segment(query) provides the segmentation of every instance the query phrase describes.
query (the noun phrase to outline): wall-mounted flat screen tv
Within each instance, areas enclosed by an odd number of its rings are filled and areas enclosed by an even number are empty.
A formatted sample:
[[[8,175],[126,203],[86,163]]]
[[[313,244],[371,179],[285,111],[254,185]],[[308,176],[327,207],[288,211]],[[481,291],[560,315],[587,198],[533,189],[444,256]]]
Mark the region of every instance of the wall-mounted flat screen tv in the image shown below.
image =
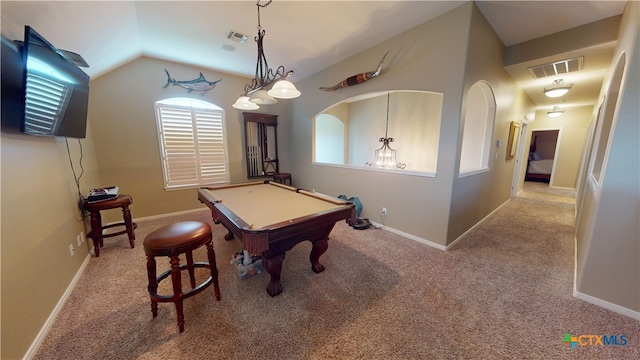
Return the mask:
[[[84,138],[86,134],[89,88],[90,77],[74,63],[67,58],[62,51],[55,47],[29,26],[25,26],[24,42],[22,46],[22,52],[24,75],[24,114],[20,130],[26,134],[44,136],[60,136],[76,138]]]

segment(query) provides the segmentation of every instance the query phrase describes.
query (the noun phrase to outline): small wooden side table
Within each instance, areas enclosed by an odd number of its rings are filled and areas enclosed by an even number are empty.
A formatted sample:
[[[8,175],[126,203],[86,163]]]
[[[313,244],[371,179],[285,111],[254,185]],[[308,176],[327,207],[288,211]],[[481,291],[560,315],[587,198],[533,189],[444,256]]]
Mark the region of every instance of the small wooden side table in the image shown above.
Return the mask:
[[[94,249],[96,258],[100,256],[100,247],[102,247],[104,238],[112,237],[126,233],[128,234],[129,242],[132,249],[134,245],[135,236],[134,231],[137,227],[136,223],[132,221],[129,205],[133,203],[132,197],[124,194],[119,194],[117,198],[95,202],[89,202],[85,200],[83,208],[90,213],[91,232],[88,236],[94,241]],[[118,208],[122,208],[123,216],[123,221],[105,226],[102,223],[100,211],[109,209]],[[104,230],[117,226],[125,226],[125,229],[114,233],[104,234]]]
[[[274,177],[274,181],[279,183],[286,184],[288,183],[288,185],[292,186],[292,177],[290,173],[277,173],[272,177]]]

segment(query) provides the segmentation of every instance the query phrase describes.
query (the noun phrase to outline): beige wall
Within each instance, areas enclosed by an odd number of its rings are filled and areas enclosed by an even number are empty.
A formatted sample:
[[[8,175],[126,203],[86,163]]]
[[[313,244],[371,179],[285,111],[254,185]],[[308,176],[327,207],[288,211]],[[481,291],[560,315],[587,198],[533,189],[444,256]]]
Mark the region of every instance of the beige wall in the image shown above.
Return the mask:
[[[498,122],[494,130],[494,141],[501,138],[506,144],[507,120],[519,120],[531,105],[494,67],[496,54],[467,46],[470,34],[478,37],[478,46],[496,47],[495,40],[471,3],[367,50],[297,83],[303,94],[299,99],[270,107],[264,111],[280,115],[278,130],[282,171],[292,171],[296,185],[330,194],[344,193],[362,199],[364,216],[378,222],[380,208],[385,205],[389,211],[385,222],[388,226],[444,246],[469,226],[461,212],[465,204],[472,206],[471,217],[480,217],[505,199],[505,188],[510,185],[510,166],[500,151],[498,164],[486,179],[461,183],[455,180],[459,147],[459,132],[464,93],[475,77],[488,78],[498,97]],[[22,358],[88,254],[87,242],[70,257],[68,247],[85,228],[76,209],[77,196],[64,141],[3,133],[1,137],[1,191],[2,359]],[[195,198],[195,190],[163,191],[152,102],[166,97],[186,94],[184,90],[173,87],[162,89],[166,81],[164,68],[180,81],[195,78],[200,70],[178,64],[145,58],[140,58],[92,82],[88,138],[82,141],[85,171],[81,183],[82,193],[97,185],[117,184],[135,199],[132,211],[134,218],[202,207]],[[582,215],[578,220],[578,292],[639,311],[638,187],[638,77],[638,3],[630,2],[623,23],[619,51],[629,52],[626,80],[602,193],[596,195],[585,186]],[[441,92],[444,96],[437,174],[435,178],[311,165],[311,118],[326,107],[343,99],[363,93],[407,89]],[[224,80],[204,97],[226,109],[233,181],[244,181],[246,168],[243,161],[241,115],[231,107],[247,79],[203,70],[207,80]],[[331,85],[349,76],[374,69],[378,60],[386,51],[390,52],[380,77],[356,86],[332,92],[321,92],[317,86]],[[477,54],[480,63],[491,64],[486,73],[479,69],[465,69],[468,54]],[[77,167],[80,152],[76,142],[71,141],[71,156]],[[496,197],[471,201],[485,189]],[[467,190],[474,196],[468,199],[463,195]]]
[[[0,139],[1,169],[0,224],[1,253],[0,257],[2,322],[0,331],[2,335],[0,359],[15,359],[22,358],[59,301],[89,253],[88,241],[78,245],[77,236],[88,229],[78,208],[79,197],[71,166],[72,162],[77,176],[81,175],[81,164],[84,169],[80,183],[80,192],[84,193],[89,190],[88,183],[97,181],[98,173],[90,127],[86,140],[69,139],[68,148],[64,138],[39,137],[20,134],[15,127],[19,120],[3,118]],[[10,40],[23,37],[23,28],[12,28],[2,21],[2,35]],[[70,254],[69,245],[74,247],[74,256]],[[79,151],[82,143],[82,155]]]
[[[93,127],[97,157],[102,183],[94,186],[118,185],[121,192],[132,195],[134,200],[131,210],[134,218],[156,215],[199,208],[203,206],[197,199],[196,189],[173,190],[167,192],[164,187],[154,106],[156,101],[172,97],[189,97],[210,102],[223,108],[225,112],[231,182],[247,182],[244,152],[244,126],[242,112],[231,107],[248,80],[236,76],[193,68],[180,64],[141,57],[91,82],[90,114]],[[167,83],[166,69],[176,80],[189,80],[198,78],[200,70],[208,81],[223,80],[203,96],[195,92],[190,94],[184,89],[177,86],[162,87]],[[278,143],[281,164],[288,164],[286,157],[288,151],[286,117],[279,116]],[[278,114],[278,105],[260,108],[264,112]],[[115,212],[107,220],[114,221],[122,215]]]
[[[387,207],[388,213],[384,222],[389,227],[444,246],[447,240],[447,226],[451,196],[451,187],[456,161],[458,125],[463,87],[464,63],[472,4],[466,4],[451,12],[423,24],[326,69],[295,84],[302,92],[302,96],[291,103],[292,116],[291,129],[291,170],[297,186],[332,195],[358,196],[363,206],[362,216],[377,222],[381,221],[379,215],[382,207]],[[393,172],[380,172],[362,168],[342,168],[312,164],[312,117],[329,106],[350,97],[367,93],[388,90],[425,90],[444,94],[436,177],[430,177],[409,175]],[[362,84],[330,92],[320,91],[318,87],[336,83],[350,76],[375,69],[378,60],[389,50],[380,76]]]
[[[593,110],[593,106],[584,106],[580,107],[567,108],[562,116],[555,118],[548,117],[545,110],[536,112],[535,121],[530,123],[528,127],[528,132],[540,130],[559,130],[558,147],[558,151],[554,159],[555,165],[550,184],[551,187],[575,189],[577,181],[580,164],[588,134],[589,127]],[[527,144],[527,150],[530,143],[530,140]]]
[[[69,155],[64,138],[39,137],[20,134],[7,133],[3,131],[0,138],[1,154],[1,264],[2,352],[0,356],[3,360],[22,358],[58,302],[89,253],[89,242],[77,245],[76,238],[82,232],[86,233],[89,228],[82,218],[77,206],[79,198],[70,163],[70,157],[78,176],[80,176],[80,147],[77,139],[69,139]],[[80,191],[85,194],[90,188],[90,184],[99,180],[93,145],[89,130],[89,137],[81,141],[84,172],[80,181]],[[69,245],[74,247],[75,255],[70,255]]]
[[[467,93],[473,84],[479,81],[486,81],[492,89],[496,103],[496,113],[491,144],[491,153],[489,161],[489,170],[464,177],[458,177],[459,158],[455,159],[455,172],[447,244],[452,242],[510,198],[513,173],[516,168],[516,159],[506,160],[507,143],[511,121],[521,122],[523,118],[534,112],[535,105],[514,82],[505,70],[503,64],[504,46],[479,10],[474,5],[471,21],[472,26],[469,35],[469,45],[466,56],[463,103],[460,120],[465,118]],[[460,153],[463,126],[460,121],[456,136],[442,141],[458,141],[457,153]],[[495,146],[498,140],[502,141],[502,147]]]
[[[533,104],[508,76],[502,64],[504,47],[475,5],[469,3],[299,82],[304,97],[293,103],[292,146],[296,149],[291,165],[300,186],[333,195],[342,194],[359,197],[363,204],[363,216],[380,223],[380,208],[385,207],[389,210],[384,221],[386,226],[439,245],[446,246],[509,198],[514,161],[504,161],[504,146],[496,161],[492,152],[491,171],[462,179],[457,179],[459,149],[460,121],[463,110],[463,94],[475,81],[488,79],[496,95],[497,119],[494,128],[494,140],[501,139],[506,144],[510,121],[522,119],[525,115],[533,113]],[[311,164],[311,119],[317,112],[338,101],[369,92],[402,89],[434,91],[444,93],[436,177],[429,177],[409,175],[398,172],[378,172],[365,169],[346,169]],[[327,93],[317,90],[318,86],[338,81],[351,75],[368,70],[361,65],[372,62],[387,51],[389,55],[380,77],[359,85]],[[435,34],[448,33],[446,39]]]
[[[618,311],[629,315],[634,311],[636,319],[640,310],[640,228],[637,223],[640,218],[640,111],[637,104],[640,94],[640,53],[639,44],[640,22],[640,2],[630,1],[627,5],[622,19],[618,45],[613,60],[610,72],[605,78],[601,95],[611,97],[612,71],[623,52],[626,59],[621,87],[615,111],[603,168],[604,176],[597,190],[588,179],[588,172],[581,173],[583,185],[579,194],[576,240],[577,247],[575,296],[599,304],[612,304]]]

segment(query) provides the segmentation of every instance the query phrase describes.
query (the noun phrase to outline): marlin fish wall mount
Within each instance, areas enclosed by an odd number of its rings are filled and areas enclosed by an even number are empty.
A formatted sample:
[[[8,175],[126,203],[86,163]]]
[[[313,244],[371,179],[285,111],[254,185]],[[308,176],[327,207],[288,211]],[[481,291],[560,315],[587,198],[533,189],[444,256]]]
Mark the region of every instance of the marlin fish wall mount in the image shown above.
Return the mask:
[[[371,79],[380,75],[381,70],[383,62],[386,57],[388,53],[388,51],[382,58],[379,63],[377,69],[374,71],[367,72],[354,75],[342,81],[336,85],[331,87],[320,87],[319,89],[326,91],[332,91],[336,90],[350,86],[359,84]]]
[[[193,91],[201,91],[200,95],[203,96],[210,90],[214,88],[218,82],[220,82],[222,79],[212,82],[205,79],[204,75],[200,71],[200,76],[193,80],[182,81],[178,81],[172,78],[167,70],[165,69],[168,79],[166,84],[163,88],[173,85],[181,87],[188,90],[189,94]]]

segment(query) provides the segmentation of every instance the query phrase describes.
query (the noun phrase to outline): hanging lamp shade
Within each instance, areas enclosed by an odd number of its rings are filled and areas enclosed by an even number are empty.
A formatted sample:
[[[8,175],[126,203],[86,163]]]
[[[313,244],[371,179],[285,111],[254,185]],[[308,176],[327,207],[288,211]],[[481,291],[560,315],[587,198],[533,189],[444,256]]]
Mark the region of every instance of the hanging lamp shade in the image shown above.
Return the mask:
[[[564,111],[557,106],[553,106],[555,107],[550,111],[547,112],[547,116],[552,117],[558,117],[562,115],[563,115]]]
[[[259,105],[267,105],[274,104],[278,101],[275,98],[270,95],[269,95],[267,91],[263,89],[261,89],[251,94],[249,101]]]
[[[392,149],[388,143],[395,141],[392,137],[388,137],[389,110],[390,94],[389,92],[387,95],[387,109],[386,120],[385,137],[379,138],[379,142],[382,142],[383,144],[379,149],[375,150],[374,158],[374,162],[366,162],[364,165],[378,168],[391,169],[404,169],[407,165],[404,163],[399,163],[397,160],[396,150]]]
[[[383,143],[382,147],[375,151],[375,161],[372,166],[379,168],[394,169],[403,169],[406,165],[397,162],[396,150],[392,149],[389,145],[390,142],[393,142],[394,138],[380,138],[379,141]]]
[[[547,97],[554,98],[560,97],[566,94],[573,86],[573,84],[565,84],[563,80],[559,79],[554,81],[553,85],[544,89],[544,93]]]
[[[267,91],[269,95],[275,98],[286,99],[290,99],[300,97],[301,93],[295,86],[294,84],[287,80],[278,80],[274,85],[271,90]]]
[[[289,81],[284,80],[294,72],[292,70],[288,71],[281,65],[274,69],[269,67],[267,61],[264,51],[264,39],[266,32],[261,26],[260,15],[260,9],[266,7],[271,4],[272,0],[267,1],[261,5],[261,0],[257,0],[256,3],[258,17],[257,36],[254,38],[256,42],[258,53],[256,65],[255,76],[250,83],[245,85],[244,93],[236,102],[233,107],[240,109],[250,109],[242,97],[248,97],[247,101],[259,105],[268,105],[277,103],[277,99],[290,99],[299,97],[302,93]],[[267,91],[270,86],[271,90]]]
[[[259,109],[259,106],[255,103],[254,103],[248,100],[251,99],[247,96],[240,96],[232,106],[233,107],[237,109],[244,110],[254,110]]]

